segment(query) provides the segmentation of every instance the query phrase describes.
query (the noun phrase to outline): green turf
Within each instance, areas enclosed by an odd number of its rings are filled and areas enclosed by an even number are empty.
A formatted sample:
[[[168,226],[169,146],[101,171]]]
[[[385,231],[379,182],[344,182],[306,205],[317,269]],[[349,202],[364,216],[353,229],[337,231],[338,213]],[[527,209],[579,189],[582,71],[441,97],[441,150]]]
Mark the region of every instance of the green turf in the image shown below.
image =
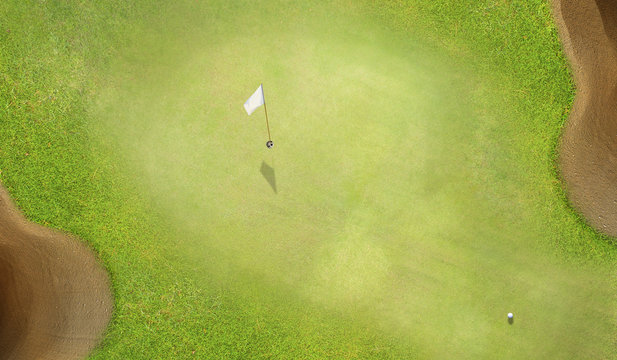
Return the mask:
[[[33,4],[11,1],[0,4],[0,62],[3,131],[0,135],[0,177],[32,220],[77,234],[97,249],[112,277],[117,308],[105,340],[92,359],[159,358],[453,358],[614,358],[614,290],[609,277],[617,253],[610,240],[593,233],[567,205],[555,170],[556,144],[574,92],[547,5],[543,1],[482,2],[478,1],[338,2],[326,6],[315,2],[194,2],[74,3],[48,2]],[[262,109],[248,118],[241,105],[263,81],[275,148],[269,151]],[[263,162],[274,169],[275,191],[260,171]],[[508,326],[504,314],[513,310],[516,323]]]

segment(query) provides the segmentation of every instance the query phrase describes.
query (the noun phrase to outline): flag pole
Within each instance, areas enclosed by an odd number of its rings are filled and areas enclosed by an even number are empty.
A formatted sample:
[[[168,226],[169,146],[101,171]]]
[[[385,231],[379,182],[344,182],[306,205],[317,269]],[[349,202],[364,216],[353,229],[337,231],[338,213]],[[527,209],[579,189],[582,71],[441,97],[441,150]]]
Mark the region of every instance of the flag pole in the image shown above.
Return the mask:
[[[270,132],[268,118],[265,99],[265,93],[264,96],[264,108],[266,120],[267,127],[269,139],[269,141],[271,141],[271,137]],[[262,94],[263,92],[263,84],[261,84],[262,88]]]

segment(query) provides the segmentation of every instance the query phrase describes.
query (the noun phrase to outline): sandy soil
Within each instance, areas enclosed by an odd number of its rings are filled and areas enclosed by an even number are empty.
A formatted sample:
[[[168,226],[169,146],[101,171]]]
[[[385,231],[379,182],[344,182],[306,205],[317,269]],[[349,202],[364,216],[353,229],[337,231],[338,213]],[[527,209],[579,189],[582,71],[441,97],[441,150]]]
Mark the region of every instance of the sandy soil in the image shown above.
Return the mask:
[[[568,196],[572,204],[587,220],[589,224],[602,232],[617,237],[617,0],[552,0],[553,10],[564,49],[572,65],[577,91],[573,107],[562,137],[560,153],[560,165]]]
[[[78,240],[35,224],[27,222],[17,210],[4,189],[0,185],[0,359],[29,360],[59,360],[84,359],[99,341],[110,319],[113,304],[107,273],[97,262],[92,252]]]

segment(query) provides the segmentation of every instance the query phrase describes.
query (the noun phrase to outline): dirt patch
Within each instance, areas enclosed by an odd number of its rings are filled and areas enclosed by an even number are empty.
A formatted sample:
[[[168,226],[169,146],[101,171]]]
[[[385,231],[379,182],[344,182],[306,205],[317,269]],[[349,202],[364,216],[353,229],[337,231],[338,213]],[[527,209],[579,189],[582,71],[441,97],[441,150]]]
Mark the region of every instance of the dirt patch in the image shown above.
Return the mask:
[[[560,165],[568,196],[572,204],[587,220],[590,225],[602,232],[617,237],[617,0],[552,0],[553,11],[559,30],[564,49],[572,65],[577,91],[572,110],[562,136],[560,154]]]
[[[77,239],[26,221],[16,209],[6,191],[0,185],[0,359],[20,360],[84,359],[99,341],[110,319],[112,307],[112,300],[108,277],[105,271],[97,262],[91,251]]]

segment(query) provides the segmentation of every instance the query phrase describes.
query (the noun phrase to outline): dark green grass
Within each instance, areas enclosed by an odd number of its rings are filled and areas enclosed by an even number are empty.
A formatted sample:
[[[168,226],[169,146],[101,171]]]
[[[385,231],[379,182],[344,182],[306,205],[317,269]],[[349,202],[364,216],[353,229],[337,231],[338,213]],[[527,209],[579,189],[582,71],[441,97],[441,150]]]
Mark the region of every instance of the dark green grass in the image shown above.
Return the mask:
[[[103,139],[87,124],[92,118],[90,110],[109,80],[104,75],[119,54],[130,56],[131,52],[120,52],[138,41],[151,42],[152,47],[137,47],[132,56],[144,56],[143,49],[165,51],[158,43],[167,43],[199,21],[199,14],[240,11],[247,5],[240,2],[220,9],[213,5],[208,11],[192,3],[108,2],[104,4],[8,1],[0,4],[0,178],[25,213],[33,221],[77,234],[95,249],[112,277],[116,307],[107,337],[92,359],[161,358],[411,358],[424,354],[426,346],[406,343],[407,337],[383,333],[360,315],[304,303],[277,287],[272,288],[244,273],[242,292],[224,284],[220,279],[234,281],[237,267],[217,268],[219,279],[194,281],[193,272],[204,267],[187,260],[176,249],[175,224],[165,222],[165,212],[143,192],[140,180],[125,170],[130,167],[130,155],[116,156],[114,139]],[[503,118],[521,121],[498,122],[477,137],[487,149],[500,149],[498,154],[487,152],[482,164],[494,172],[482,172],[479,182],[507,178],[503,183],[524,184],[519,207],[534,204],[524,224],[535,224],[549,234],[538,247],[575,262],[614,263],[616,251],[610,240],[595,233],[567,206],[555,166],[557,141],[575,91],[559,46],[547,5],[541,1],[518,1],[499,3],[471,1],[380,2],[347,9],[380,14],[379,23],[400,35],[424,36],[443,47],[453,56],[460,56],[478,73],[502,85],[490,89],[501,92],[510,113]],[[511,208],[512,201],[499,201],[501,189],[487,188],[489,203],[506,218],[516,221],[516,208]],[[490,143],[499,134],[510,134],[512,142],[507,145]],[[279,11],[274,5],[255,14]],[[251,26],[263,27],[256,15]],[[300,15],[310,7],[293,7]],[[230,24],[220,19],[217,30]],[[480,92],[473,97],[479,102],[485,97]],[[517,159],[515,169],[505,159]],[[250,297],[246,292],[268,293]]]

